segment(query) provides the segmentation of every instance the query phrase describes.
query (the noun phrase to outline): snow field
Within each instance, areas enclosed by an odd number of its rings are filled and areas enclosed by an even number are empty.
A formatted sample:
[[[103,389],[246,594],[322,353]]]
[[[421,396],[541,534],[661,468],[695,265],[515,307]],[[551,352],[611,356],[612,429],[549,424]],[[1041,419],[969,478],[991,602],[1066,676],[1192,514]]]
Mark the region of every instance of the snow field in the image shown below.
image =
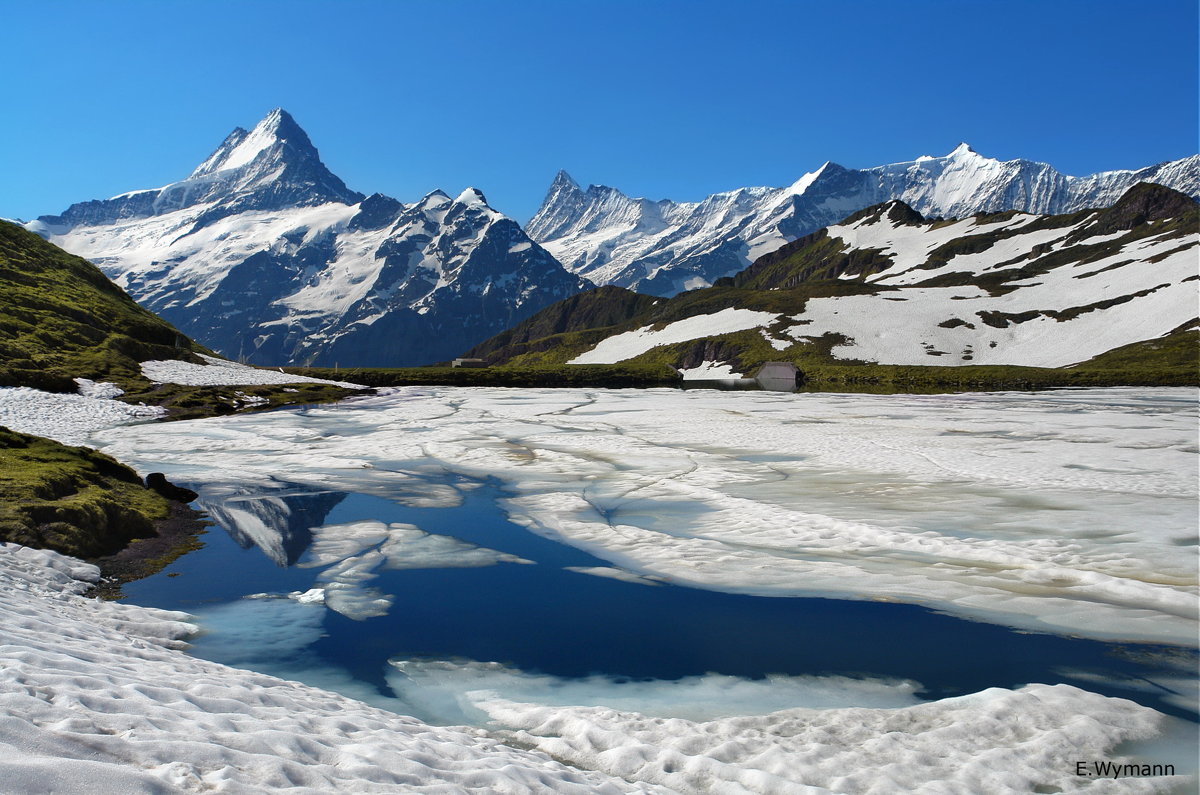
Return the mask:
[[[1021,284],[1019,289],[998,297],[974,287],[910,288],[892,301],[873,296],[848,296],[811,299],[796,320],[808,321],[785,332],[797,340],[834,332],[851,337],[852,343],[832,349],[834,357],[904,365],[1007,364],[1056,368],[1084,361],[1121,345],[1163,336],[1196,317],[1195,285],[1184,280],[1196,274],[1196,240],[1153,239],[1137,241],[1111,256],[1092,262],[1060,267]],[[1149,289],[1150,293],[1098,311],[1088,311],[1062,322],[1046,315],[998,329],[982,322],[979,312],[1023,313],[1029,311],[1060,311],[1133,295]],[[1002,245],[981,254],[952,258],[941,271],[982,270],[981,256],[998,263],[1013,247]],[[877,280],[902,282],[928,278],[938,271],[916,271],[889,276],[890,270]],[[972,324],[945,328],[938,325],[953,318]],[[1084,276],[1108,267],[1115,270],[1095,278]],[[1144,261],[1157,255],[1165,257],[1151,266]],[[1048,238],[1044,232],[1014,238]],[[1061,238],[1072,230],[1052,230]]]
[[[111,399],[122,392],[111,384],[90,382],[85,379],[77,379],[81,381],[80,394],[49,393],[25,387],[0,387],[0,425],[18,432],[46,437],[67,445],[84,445],[93,431],[165,416],[165,409],[143,405],[135,406]]]
[[[161,383],[171,383],[192,386],[265,385],[304,383],[322,383],[352,389],[367,389],[361,385],[297,375],[267,369],[251,367],[222,359],[201,354],[208,364],[202,365],[176,360],[160,360],[143,362],[141,367],[143,375],[153,381]]]
[[[506,506],[515,521],[597,553],[633,575],[735,591],[903,599],[1003,623],[1082,634],[1195,643],[1195,593],[1195,392],[1181,389],[1120,389],[954,396],[801,395],[650,390],[539,390],[408,388],[307,410],[111,429],[97,435],[111,455],[215,494],[270,486],[281,473],[297,485],[392,495],[424,471],[498,477],[513,494]],[[1195,731],[1140,705],[1065,685],[1032,684],[921,704],[911,683],[824,677],[779,677],[762,683],[712,675],[667,683],[560,680],[485,663],[395,660],[390,682],[405,707],[440,720],[489,723],[484,729],[438,728],[321,690],[188,657],[176,649],[191,628],[184,615],[77,597],[96,570],[60,555],[0,545],[0,781],[22,793],[49,787],[67,791],[385,792],[389,791],[590,792],[1156,792],[1189,787],[1186,777],[1108,780],[1075,776],[1080,759],[1162,758],[1184,769]],[[424,549],[431,537],[408,525],[359,522],[318,528],[306,565],[327,566],[328,579],[362,589],[395,545],[408,545],[434,566],[474,564],[495,553],[466,545]],[[251,665],[276,662],[321,634],[322,605],[311,593],[245,600],[205,612],[205,621]],[[775,712],[771,702],[782,691],[804,706]],[[410,498],[453,505],[453,493]]]
[[[1075,760],[1106,759],[1120,740],[1149,737],[1157,731],[1157,713],[1066,685],[1028,685],[1016,691],[994,688],[973,695],[895,709],[794,709],[769,714],[702,721],[653,717],[601,707],[550,707],[495,699],[478,702],[498,722],[513,728],[511,739],[582,767],[601,770],[624,779],[663,785],[679,792],[718,792],[787,795],[794,793],[913,793],[958,792],[989,793],[1054,791],[1152,792],[1185,785],[1186,777],[1096,782],[1075,776]]]
[[[658,346],[756,328],[775,349],[786,349],[791,340],[806,341],[831,332],[849,337],[851,342],[833,349],[834,357],[887,364],[948,366],[993,364],[1058,367],[1079,363],[1122,345],[1163,336],[1196,318],[1195,286],[1185,280],[1196,276],[1197,237],[1148,237],[1129,243],[1116,253],[1098,260],[1067,265],[1017,284],[1018,289],[996,296],[971,286],[915,288],[911,285],[950,273],[983,273],[1043,246],[1059,247],[1068,236],[1094,223],[1093,215],[1070,227],[1021,232],[1039,216],[1019,214],[1010,219],[982,224],[972,217],[935,228],[892,223],[887,217],[828,227],[829,235],[858,250],[879,250],[894,263],[867,281],[909,286],[900,294],[839,296],[809,299],[802,314],[790,318],[798,324],[783,332],[790,340],[775,340],[765,328],[780,319],[771,313],[730,308],[677,321],[657,330],[647,327],[611,336],[569,362],[573,364],[614,363],[636,357]],[[934,250],[952,240],[1004,229],[1020,232],[980,252],[957,255],[936,269],[920,268]],[[1061,320],[1044,315],[1019,322],[1001,320],[1002,328],[983,322],[987,313],[1059,312],[1115,300],[1116,304]],[[723,364],[706,363],[688,377],[711,377],[706,372]],[[1125,233],[1086,238],[1085,243],[1098,243]]]
[[[769,325],[779,318],[774,313],[742,309],[727,308],[715,313],[695,316],[674,322],[659,330],[655,330],[648,326],[637,330],[614,335],[602,341],[592,349],[570,360],[567,364],[611,364],[637,356],[657,346],[681,342]]]

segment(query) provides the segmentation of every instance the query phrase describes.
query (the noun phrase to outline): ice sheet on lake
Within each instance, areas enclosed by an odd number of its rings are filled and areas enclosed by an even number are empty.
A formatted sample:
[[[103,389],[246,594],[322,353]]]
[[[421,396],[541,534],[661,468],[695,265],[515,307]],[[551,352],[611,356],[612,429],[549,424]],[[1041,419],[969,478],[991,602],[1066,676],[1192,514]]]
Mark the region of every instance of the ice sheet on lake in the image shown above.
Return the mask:
[[[388,681],[393,691],[421,717],[440,723],[478,723],[488,715],[476,704],[496,698],[498,692],[513,700],[548,706],[603,706],[655,717],[707,720],[737,716],[770,714],[784,707],[823,709],[855,707],[882,709],[905,707],[921,703],[914,693],[920,688],[915,682],[835,676],[795,676],[773,675],[757,680],[711,673],[674,680],[635,680],[602,676],[568,678],[526,672],[497,663],[394,659]]]
[[[512,495],[504,504],[513,521],[585,549],[634,574],[731,592],[908,601],[1016,627],[1100,637],[1195,643],[1197,631],[1196,391],[1188,389],[1096,389],[1036,393],[894,396],[655,390],[542,390],[407,388],[300,413],[278,413],[116,429],[105,434],[105,451],[185,482],[267,482],[278,473],[311,487],[386,493],[389,487],[407,488],[422,474],[497,478]]]
[[[587,575],[605,577],[633,583],[654,586],[662,584],[660,579],[638,575],[627,570],[615,567],[578,567],[568,566],[565,570]]]
[[[477,730],[433,727],[331,692],[198,659],[178,650],[179,639],[194,630],[181,614],[89,599],[77,595],[99,576],[96,567],[52,553],[0,543],[0,790],[6,793],[61,792],[124,793],[202,791],[253,793],[377,793],[449,791],[607,793],[655,790],[600,774],[568,768],[538,752],[505,747]],[[306,616],[295,614],[285,626],[311,633]],[[278,600],[315,616],[322,609]],[[276,632],[273,645],[288,644],[287,632]]]

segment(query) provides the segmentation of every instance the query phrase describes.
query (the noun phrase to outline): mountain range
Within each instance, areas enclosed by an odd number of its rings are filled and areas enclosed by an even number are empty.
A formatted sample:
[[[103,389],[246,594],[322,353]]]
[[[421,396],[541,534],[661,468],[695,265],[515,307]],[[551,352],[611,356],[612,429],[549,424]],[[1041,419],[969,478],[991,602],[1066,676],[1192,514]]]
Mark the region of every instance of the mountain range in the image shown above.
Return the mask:
[[[1034,214],[1061,214],[1111,205],[1136,182],[1154,182],[1200,196],[1200,155],[1135,171],[1111,171],[1084,177],[1063,176],[1045,163],[989,160],[962,144],[948,155],[854,171],[829,162],[785,188],[750,187],[717,194],[695,203],[634,199],[603,185],[583,189],[561,171],[527,229],[490,207],[481,191],[470,187],[453,198],[438,190],[409,205],[379,193],[368,196],[352,190],[326,167],[308,136],[288,113],[276,108],[251,130],[235,129],[187,178],[165,186],[72,205],[58,216],[43,216],[24,225],[62,248],[91,260],[140,304],[225,357],[256,364],[383,367],[427,364],[452,358],[555,303],[599,285],[625,286],[659,298],[701,288],[741,272],[758,259],[869,206],[896,199],[930,221],[1013,210]]]
[[[541,207],[527,225],[528,234],[571,271],[598,284],[613,284],[661,297],[709,285],[718,278],[738,273],[759,257],[860,210],[888,200],[898,199],[926,217],[963,218],[979,213],[1012,210],[1038,214],[1059,214],[1112,205],[1127,189],[1140,182],[1158,183],[1200,199],[1200,155],[1132,171],[1109,171],[1081,177],[1063,175],[1049,165],[1020,159],[1003,162],[982,156],[963,143],[947,155],[863,169],[847,169],[830,161],[784,188],[750,187],[714,194],[696,203],[630,198],[615,188],[593,185],[584,190],[563,170],[556,176]]]
[[[1111,208],[1043,215],[1014,211],[979,214],[958,220],[929,219],[899,199],[876,204],[758,258],[752,266],[709,287],[657,299],[611,285],[559,302],[467,354],[517,366],[580,364],[668,364],[694,379],[748,375],[767,360],[793,361],[802,369],[832,365],[1018,365],[1053,368],[1076,365],[1133,345],[1120,367],[1168,366],[1195,380],[1200,209],[1190,196],[1159,185],[1141,182],[1125,192]]]
[[[25,226],[63,248],[91,260],[138,302],[223,355],[250,363],[381,366],[417,365],[447,359],[555,301],[591,285],[568,272],[513,221],[490,207],[481,192],[470,187],[455,198],[437,190],[411,205],[380,194],[367,196],[351,190],[325,167],[307,135],[287,112],[276,108],[251,130],[236,129],[186,179],[161,187],[73,205],[60,215],[41,217]]]

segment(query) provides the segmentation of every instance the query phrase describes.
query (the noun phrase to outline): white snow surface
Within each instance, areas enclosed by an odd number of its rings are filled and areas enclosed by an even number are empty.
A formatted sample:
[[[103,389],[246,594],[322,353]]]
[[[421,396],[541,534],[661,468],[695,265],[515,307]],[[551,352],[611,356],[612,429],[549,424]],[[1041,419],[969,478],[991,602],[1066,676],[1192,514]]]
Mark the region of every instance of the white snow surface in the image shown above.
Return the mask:
[[[270,485],[279,473],[304,487],[385,495],[409,489],[422,472],[498,478],[514,495],[503,503],[511,518],[536,532],[577,546],[632,572],[699,587],[766,595],[814,595],[907,601],[1011,626],[1094,637],[1194,643],[1197,633],[1197,500],[1196,395],[1191,389],[1121,389],[974,395],[891,396],[649,390],[537,390],[406,388],[325,408],[116,429],[101,435],[106,453],[205,491],[227,483]]]
[[[551,707],[493,699],[477,704],[503,725],[516,727],[511,738],[581,767],[669,787],[678,792],[728,792],[773,794],[941,792],[986,793],[1092,790],[1092,783],[1074,775],[1076,759],[1102,759],[1119,740],[1150,736],[1157,730],[1155,712],[1068,686],[1028,685],[1018,690],[991,689],[968,696],[897,709],[793,709],[770,714],[703,721],[653,717],[601,707]],[[1096,791],[1164,791],[1171,786],[1184,786],[1188,779],[1180,777],[1110,781],[1095,787]]]
[[[681,342],[768,325],[779,318],[774,313],[743,309],[727,308],[711,314],[699,315],[673,322],[658,330],[650,326],[608,337],[592,349],[570,360],[568,364],[607,364],[619,362],[642,354],[657,346]]]
[[[1107,257],[1066,264],[1016,284],[1015,290],[997,296],[977,287],[909,287],[903,292],[810,299],[787,333],[801,340],[829,333],[843,334],[851,341],[832,349],[834,357],[903,365],[1010,364],[1043,367],[1060,367],[1078,363],[1126,344],[1162,337],[1197,318],[1195,282],[1200,236],[1174,237],[1163,235],[1134,240]],[[950,272],[982,273],[1045,244],[1058,248],[1071,233],[1091,223],[1087,218],[1076,226],[1019,234],[978,253],[955,256],[938,269],[920,269],[930,251],[948,240],[1000,228],[968,220],[937,229],[878,224],[830,228],[830,233],[859,248],[879,248],[896,263],[867,281],[883,284],[911,285]],[[1016,315],[1033,312],[1033,317],[1005,320],[999,328],[984,321],[989,314]],[[1021,227],[1030,216],[1019,217],[1005,226]]]
[[[96,384],[89,382],[80,386],[82,394],[51,393],[25,387],[0,387],[0,425],[18,432],[46,437],[67,445],[85,445],[92,432],[130,423],[142,422],[164,416],[167,411],[160,407],[127,404],[101,395],[112,395],[112,384]]]
[[[0,543],[0,792],[90,792],[106,795],[149,792],[297,793],[483,792],[494,793],[739,792],[750,793],[924,791],[1024,792],[1038,785],[1092,791],[1094,782],[1074,776],[1073,759],[1114,759],[1119,743],[1153,739],[1168,725],[1161,714],[1123,699],[1103,697],[1071,686],[1030,685],[1015,691],[998,689],[932,703],[912,704],[912,683],[873,683],[847,679],[786,677],[755,683],[727,677],[695,677],[673,684],[685,701],[692,692],[698,697],[696,718],[657,717],[652,684],[635,684],[623,695],[648,706],[649,714],[590,705],[590,692],[605,685],[592,679],[569,683],[511,672],[492,664],[396,663],[405,676],[393,680],[400,690],[415,679],[442,680],[450,699],[458,686],[508,683],[551,704],[502,700],[485,688],[466,692],[464,700],[508,728],[436,727],[323,690],[190,657],[181,651],[181,639],[195,630],[184,614],[83,598],[79,594],[99,576],[96,567],[53,553]],[[781,690],[798,694],[814,706],[739,718],[713,714],[712,689],[768,701]],[[1183,777],[1109,781],[1098,792],[1156,792],[1187,784]],[[499,743],[501,738],[526,743],[532,751]],[[841,706],[846,700],[878,703],[875,707]],[[298,604],[295,609],[319,615],[319,606]]]
[[[180,651],[180,639],[195,630],[183,614],[85,598],[77,595],[99,577],[95,567],[53,553],[0,543],[0,793],[88,793],[106,794],[192,792],[319,794],[333,792],[373,793],[420,792],[574,793],[651,791],[606,775],[569,768],[537,752],[507,747],[471,729],[436,728],[326,691],[193,658]]]
[[[706,361],[693,368],[685,368],[678,371],[684,380],[738,379],[743,377],[741,373],[734,371],[732,365],[715,361]]]
[[[285,373],[281,371],[252,367],[218,358],[199,354],[208,364],[202,365],[176,360],[157,360],[143,362],[141,368],[144,376],[158,383],[170,383],[193,386],[252,385],[266,385],[304,383],[323,383],[351,389],[366,389],[367,387],[353,383],[321,379]]]

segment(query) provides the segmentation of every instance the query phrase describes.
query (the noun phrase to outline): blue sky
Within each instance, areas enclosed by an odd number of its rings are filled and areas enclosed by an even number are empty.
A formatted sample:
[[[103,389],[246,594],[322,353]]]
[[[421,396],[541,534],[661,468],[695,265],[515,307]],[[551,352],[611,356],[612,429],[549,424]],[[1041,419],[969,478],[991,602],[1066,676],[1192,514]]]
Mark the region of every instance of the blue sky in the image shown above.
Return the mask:
[[[438,187],[454,194],[469,184],[481,188],[494,206],[523,222],[534,212],[556,170],[566,168],[579,182],[613,185],[632,195],[690,200],[748,184],[784,185],[829,159],[854,168],[947,153],[961,140],[989,157],[1040,159],[1071,175],[1148,165],[1197,152],[1197,1],[1015,0],[795,1],[601,0],[352,0],[88,2],[1,0],[0,63],[7,81],[0,140],[0,218],[61,212],[70,203],[181,180],[236,126],[250,127],[273,107],[282,106],[308,131],[327,165],[353,188],[411,201]]]

